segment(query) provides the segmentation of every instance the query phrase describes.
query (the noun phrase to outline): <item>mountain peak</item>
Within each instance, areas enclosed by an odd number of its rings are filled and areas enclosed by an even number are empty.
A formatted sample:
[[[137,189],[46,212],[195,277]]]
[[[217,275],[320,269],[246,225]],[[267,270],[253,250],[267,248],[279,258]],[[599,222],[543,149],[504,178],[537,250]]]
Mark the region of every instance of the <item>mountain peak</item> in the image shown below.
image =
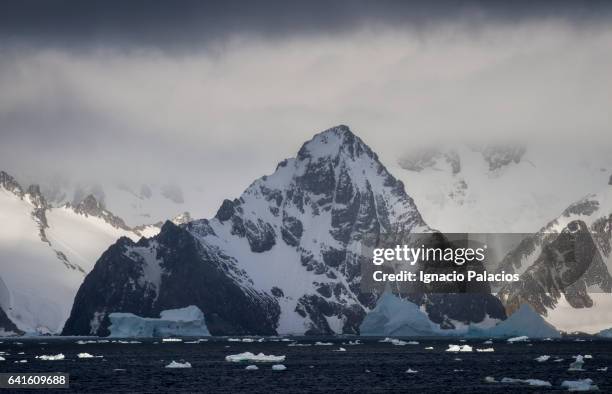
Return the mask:
[[[298,152],[297,159],[300,160],[312,159],[317,160],[321,158],[328,157],[336,158],[344,153],[347,158],[354,159],[363,154],[378,160],[377,155],[357,136],[345,125],[338,125],[316,134],[313,138],[304,144]]]

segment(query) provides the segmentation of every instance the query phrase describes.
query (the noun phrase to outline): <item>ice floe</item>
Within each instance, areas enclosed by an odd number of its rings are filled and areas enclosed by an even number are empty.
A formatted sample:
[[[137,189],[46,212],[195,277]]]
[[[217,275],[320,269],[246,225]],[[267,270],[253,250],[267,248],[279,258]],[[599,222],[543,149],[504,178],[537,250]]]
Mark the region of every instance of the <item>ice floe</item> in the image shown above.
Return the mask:
[[[189,362],[185,362],[181,363],[182,362],[177,362],[173,360],[172,362],[165,366],[165,368],[191,368],[192,366]]]
[[[258,370],[259,368],[255,365],[249,365],[245,367],[245,370]]]
[[[528,336],[516,336],[518,337],[514,337],[507,339],[508,344],[509,343],[513,343],[526,342],[530,339],[529,338]]]
[[[285,355],[278,356],[272,355],[266,355],[262,353],[256,354],[249,352],[246,352],[238,354],[225,356],[225,360],[229,362],[241,362],[245,361],[260,362],[275,362],[284,361],[286,357]]]
[[[78,352],[77,357],[81,359],[96,358],[102,358],[102,356],[95,356],[89,353],[85,353],[87,352],[83,353],[79,353]]]
[[[575,361],[571,363],[568,369],[568,371],[584,371],[583,367],[584,365],[584,359],[582,355],[578,355],[576,356],[575,357]]]
[[[568,391],[589,391],[593,390],[594,391],[599,390],[598,386],[593,384],[593,381],[588,378],[587,379],[573,380],[566,380],[561,383],[561,387],[568,389]]]
[[[287,369],[287,367],[285,365],[281,364],[276,364],[272,366],[272,370],[277,371],[283,371]]]
[[[509,378],[506,377],[502,378],[501,383],[518,383],[527,384],[531,386],[546,387],[550,387],[552,386],[550,382],[538,379],[521,379]]]
[[[473,348],[469,345],[461,345],[449,344],[448,347],[449,345],[448,349],[445,350],[448,352],[472,352],[473,350]]]
[[[61,360],[65,359],[65,358],[64,354],[60,353],[56,355],[46,355],[36,356],[37,359],[48,361],[52,361]]]
[[[542,355],[536,358],[535,357],[535,361],[540,362],[540,363],[548,361],[550,358],[550,356],[548,355]]]

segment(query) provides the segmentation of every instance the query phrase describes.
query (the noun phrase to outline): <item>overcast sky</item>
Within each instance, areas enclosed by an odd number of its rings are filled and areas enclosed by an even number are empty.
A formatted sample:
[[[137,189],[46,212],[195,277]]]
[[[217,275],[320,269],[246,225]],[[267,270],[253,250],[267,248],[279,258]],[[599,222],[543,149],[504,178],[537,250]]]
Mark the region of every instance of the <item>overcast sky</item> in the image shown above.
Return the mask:
[[[317,132],[338,124],[347,124],[389,163],[411,147],[447,138],[524,138],[537,136],[552,142],[591,141],[595,144],[612,143],[612,9],[603,2],[509,2],[491,6],[492,2],[436,2],[435,7],[408,2],[356,1],[321,2],[255,1],[249,2],[157,1],[47,1],[0,2],[0,168],[40,183],[57,173],[80,180],[101,179],[190,183],[211,187],[211,201],[237,196],[255,178],[272,171],[281,159],[295,155],[300,145]]]

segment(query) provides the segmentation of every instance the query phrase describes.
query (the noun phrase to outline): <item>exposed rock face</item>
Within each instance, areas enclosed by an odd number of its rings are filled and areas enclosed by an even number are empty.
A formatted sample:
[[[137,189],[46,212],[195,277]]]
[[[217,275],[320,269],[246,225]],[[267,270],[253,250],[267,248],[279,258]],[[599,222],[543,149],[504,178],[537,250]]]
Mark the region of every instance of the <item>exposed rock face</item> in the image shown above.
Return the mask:
[[[75,212],[85,216],[91,216],[100,218],[113,226],[113,227],[125,230],[131,230],[122,219],[116,216],[111,212],[105,209],[104,205],[96,199],[94,195],[89,194],[80,202],[74,206],[72,206]]]
[[[296,157],[282,161],[272,175],[263,177],[252,183],[238,199],[224,201],[213,219],[191,221],[179,226],[166,223],[157,237],[134,244],[123,239],[104,253],[80,289],[69,320],[64,330],[65,334],[107,334],[107,313],[126,312],[153,317],[164,309],[195,305],[204,311],[211,334],[249,333],[254,334],[285,333],[311,334],[356,333],[367,310],[375,305],[378,292],[364,293],[360,292],[362,249],[367,242],[377,242],[383,233],[429,231],[402,183],[394,178],[379,161],[377,155],[344,125],[321,132],[302,146]],[[437,312],[441,322],[458,307],[449,300],[442,301]],[[430,303],[434,297],[420,300]]]
[[[519,163],[526,150],[524,146],[520,145],[512,144],[510,145],[490,145],[485,147],[480,150],[484,160],[489,164],[489,170],[494,171],[511,163]]]
[[[0,171],[0,186],[9,191],[14,193],[19,196],[23,196],[23,190],[17,181],[10,175],[3,171]]]
[[[4,310],[0,306],[0,337],[9,336],[15,336],[23,334],[23,332],[17,328],[17,326],[9,319]]]
[[[516,310],[522,303],[527,303],[544,316],[549,315],[562,301],[577,309],[593,308],[593,313],[597,313],[597,308],[605,308],[604,304],[597,307],[593,301],[593,293],[612,295],[611,259],[612,239],[611,235],[612,213],[611,186],[607,189],[597,194],[592,194],[569,206],[560,217],[550,222],[537,233],[524,239],[501,263],[499,270],[521,273],[521,282],[505,285],[499,294],[508,311]]]

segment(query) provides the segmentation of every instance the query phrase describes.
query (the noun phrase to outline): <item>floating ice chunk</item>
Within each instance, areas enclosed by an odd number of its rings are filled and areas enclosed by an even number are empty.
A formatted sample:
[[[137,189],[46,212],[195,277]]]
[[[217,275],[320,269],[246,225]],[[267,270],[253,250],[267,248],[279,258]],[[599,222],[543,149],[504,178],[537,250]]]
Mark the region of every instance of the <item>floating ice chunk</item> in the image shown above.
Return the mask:
[[[561,362],[565,360],[562,358],[555,358],[557,359],[553,360],[553,362]]]
[[[340,347],[337,349],[333,351],[340,352],[344,352],[347,350],[345,349],[346,348]]]
[[[454,361],[462,361],[462,359],[460,358],[454,358]]]
[[[64,354],[60,353],[56,355],[46,355],[36,356],[37,359],[48,361],[62,360],[65,359],[65,358]]]
[[[510,343],[526,342],[530,339],[529,338],[528,336],[517,336],[519,337],[515,337],[507,339],[507,342]]]
[[[198,339],[194,341],[186,341],[182,343],[189,344],[196,344],[206,342],[208,342],[208,339]]]
[[[593,357],[593,356],[589,354],[585,354],[587,355],[584,355],[584,359],[592,359]]]
[[[592,380],[587,378],[588,379],[582,379],[573,381],[569,380],[563,381],[560,386],[569,390],[567,391],[589,391],[593,390],[595,391],[599,389],[597,385],[594,385]]]
[[[363,344],[358,340],[354,340],[356,341],[348,341],[350,342],[344,344],[351,346],[359,345]]]
[[[14,362],[17,363],[27,363],[28,361],[24,359],[17,361]]]
[[[286,346],[293,347],[308,347],[312,346],[312,344],[308,344],[293,342],[294,343],[290,343]]]
[[[285,355],[278,356],[272,355],[266,355],[262,353],[257,354],[257,355],[250,352],[245,352],[240,354],[230,355],[226,356],[225,360],[229,362],[241,362],[245,361],[260,362],[275,362],[284,361],[286,357]]]
[[[495,351],[494,348],[477,348],[476,351],[479,352],[493,352]]]
[[[283,371],[287,369],[287,367],[285,365],[281,364],[276,364],[272,366],[272,370],[277,371]]]
[[[162,342],[164,343],[177,342],[182,342],[183,340],[179,338],[162,338]]]
[[[330,342],[322,342],[316,341],[314,345],[317,346],[330,346],[334,344]]]
[[[608,368],[609,367],[603,367],[601,368],[597,368],[597,371],[603,372],[607,372]]]
[[[245,367],[245,370],[258,370],[259,368],[255,365],[249,365]]]
[[[391,338],[388,337],[384,339],[379,341],[379,342],[384,343],[390,343],[393,345],[397,346],[414,345],[418,345],[418,342],[414,341],[407,342],[399,339]]]
[[[426,347],[423,349],[428,350],[434,350],[434,348],[430,346],[431,347]]]
[[[568,371],[584,371],[583,367],[584,363],[584,359],[582,355],[579,355],[575,356],[575,361],[570,364]]]
[[[227,341],[230,342],[240,342],[243,341],[239,338],[228,338]]]
[[[81,359],[90,358],[100,358],[103,356],[95,356],[89,353],[79,353],[78,352],[77,357]]]
[[[542,355],[534,359],[536,360],[534,361],[541,362],[539,363],[549,361],[550,357],[549,355]]]
[[[449,352],[472,352],[473,350],[473,348],[469,345],[459,345],[449,344],[448,350],[447,348],[446,351]]]
[[[531,386],[546,387],[550,387],[552,386],[550,382],[538,379],[517,379],[504,377],[503,379],[502,377],[501,383],[522,383],[527,384]]]
[[[484,379],[485,382],[488,383],[496,383],[498,382],[495,378],[490,376],[486,376]]]
[[[0,361],[5,361],[6,359],[4,357],[0,356]]]
[[[413,370],[410,368],[406,370],[405,373],[411,374],[415,374],[419,372],[417,370]]]
[[[165,366],[165,368],[190,368],[193,366],[188,362],[183,362],[185,363],[177,362],[173,360],[172,362]]]
[[[490,344],[493,344],[493,341],[491,340],[487,340],[482,343],[486,345]]]

